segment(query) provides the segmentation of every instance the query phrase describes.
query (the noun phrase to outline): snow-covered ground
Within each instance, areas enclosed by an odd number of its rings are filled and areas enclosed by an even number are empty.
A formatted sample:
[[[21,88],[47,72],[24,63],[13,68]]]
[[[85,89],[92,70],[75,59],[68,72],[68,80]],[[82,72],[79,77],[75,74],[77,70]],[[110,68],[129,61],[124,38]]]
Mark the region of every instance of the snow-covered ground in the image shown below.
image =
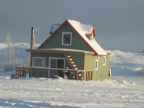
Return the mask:
[[[35,78],[10,79],[10,75],[16,71],[6,72],[3,71],[3,63],[8,61],[5,54],[6,50],[6,46],[4,43],[0,45],[0,71],[1,69],[0,76],[0,107],[26,108],[37,107],[45,108],[50,107],[57,108],[61,107],[62,108],[75,108],[79,107],[86,108],[112,108],[143,108],[144,106],[144,54],[140,53],[124,52],[118,50],[112,51],[110,59],[110,67],[112,71],[112,79],[103,81],[80,81],[60,79]],[[24,60],[30,55],[24,50],[29,48],[29,44],[23,43],[14,43],[13,48],[15,53],[19,53],[19,59]]]

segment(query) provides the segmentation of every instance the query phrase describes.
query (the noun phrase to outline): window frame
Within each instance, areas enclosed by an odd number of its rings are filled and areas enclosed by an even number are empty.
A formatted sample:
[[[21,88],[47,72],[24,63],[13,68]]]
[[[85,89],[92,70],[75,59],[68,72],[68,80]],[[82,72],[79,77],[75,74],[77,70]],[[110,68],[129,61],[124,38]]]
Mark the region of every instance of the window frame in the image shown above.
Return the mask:
[[[62,32],[62,45],[65,46],[71,46],[72,44],[72,32]],[[64,41],[64,34],[67,34],[65,33],[70,34],[70,44],[65,44]]]
[[[65,69],[65,65],[66,61],[65,63],[65,58],[53,57],[49,57],[49,69],[51,66],[51,59],[56,59],[56,68],[61,69]],[[63,59],[64,61],[64,68],[58,68],[57,63],[58,58],[59,59]]]
[[[33,57],[32,60],[32,67],[46,67],[46,57]],[[34,59],[37,58],[43,58],[45,60],[44,65],[45,66],[34,66]]]
[[[106,65],[106,56],[103,56],[102,59],[102,64],[105,65]],[[105,62],[104,63],[104,61],[105,61]]]
[[[95,70],[98,70],[98,60],[95,60]]]

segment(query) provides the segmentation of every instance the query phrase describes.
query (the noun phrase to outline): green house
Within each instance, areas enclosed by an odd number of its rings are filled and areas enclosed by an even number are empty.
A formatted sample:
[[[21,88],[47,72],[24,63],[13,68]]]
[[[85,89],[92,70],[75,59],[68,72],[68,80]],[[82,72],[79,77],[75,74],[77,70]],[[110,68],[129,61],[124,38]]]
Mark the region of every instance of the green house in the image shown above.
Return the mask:
[[[92,25],[81,24],[80,22],[73,20],[67,20],[62,23],[64,24],[56,24],[52,25],[50,32],[51,36],[46,39],[38,48],[39,49],[33,49],[25,50],[30,52],[31,54],[31,63],[32,71],[30,76],[33,77],[48,77],[48,78],[52,76],[54,77],[55,75],[63,77],[70,79],[70,70],[82,70],[83,73],[78,76],[84,77],[81,79],[86,80],[87,78],[87,74],[85,71],[89,72],[90,71],[92,72],[91,76],[93,81],[94,80],[101,80],[108,79],[109,77],[109,57],[110,53],[106,52],[96,41],[95,38],[96,36],[95,27]],[[50,70],[45,70],[41,69],[37,71],[38,68],[44,68],[51,69],[52,73],[51,74]],[[64,70],[61,69],[68,69],[68,71]],[[57,71],[55,70],[53,69],[57,69]],[[75,78],[77,77],[72,77]]]

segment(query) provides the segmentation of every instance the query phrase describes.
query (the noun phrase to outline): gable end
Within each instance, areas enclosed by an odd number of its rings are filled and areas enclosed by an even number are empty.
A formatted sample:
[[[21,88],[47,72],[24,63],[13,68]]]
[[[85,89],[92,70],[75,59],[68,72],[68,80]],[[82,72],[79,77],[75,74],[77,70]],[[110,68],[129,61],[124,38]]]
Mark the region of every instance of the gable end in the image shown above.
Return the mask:
[[[105,52],[99,45],[96,41],[93,43],[92,43],[89,41],[85,40],[85,37],[82,36],[79,32],[75,27],[76,26],[72,24],[71,20],[67,20],[59,27],[58,28],[50,37],[49,37],[37,48],[40,49],[50,40],[48,39],[51,39],[62,27],[66,24],[67,24],[71,27],[70,28],[74,29],[73,30],[82,40],[95,54],[99,56],[104,56],[108,54],[106,53]],[[88,34],[85,34],[85,36],[87,35],[92,35],[96,36],[95,29],[94,25],[93,28],[92,33]],[[94,47],[95,45],[96,44],[98,50],[99,48],[103,50],[103,53],[97,52],[96,47]]]

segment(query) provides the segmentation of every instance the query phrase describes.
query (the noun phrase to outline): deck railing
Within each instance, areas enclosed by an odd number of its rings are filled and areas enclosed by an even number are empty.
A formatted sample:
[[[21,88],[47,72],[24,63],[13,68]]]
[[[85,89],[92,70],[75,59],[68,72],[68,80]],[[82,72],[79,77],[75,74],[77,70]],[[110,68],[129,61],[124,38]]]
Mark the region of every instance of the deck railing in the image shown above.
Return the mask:
[[[52,78],[52,74],[54,71],[57,72],[57,78],[58,76],[58,72],[61,71],[63,72],[63,79],[65,75],[65,73],[69,72],[70,74],[69,79],[74,79],[72,77],[74,74],[75,76],[74,80],[75,79],[76,80],[82,80],[80,81],[84,80],[84,77],[86,77],[85,79],[86,81],[91,80],[92,80],[93,76],[93,71],[85,70],[81,70],[67,69],[52,68],[40,67],[16,67],[16,73],[15,77],[17,78],[22,77],[26,77],[26,74],[29,73],[29,77],[32,77],[32,71],[33,69],[37,71],[34,71],[37,73],[37,77],[39,77],[40,70],[43,70],[44,72],[44,77],[47,77],[48,79],[48,72],[50,72],[50,74],[49,78]]]

